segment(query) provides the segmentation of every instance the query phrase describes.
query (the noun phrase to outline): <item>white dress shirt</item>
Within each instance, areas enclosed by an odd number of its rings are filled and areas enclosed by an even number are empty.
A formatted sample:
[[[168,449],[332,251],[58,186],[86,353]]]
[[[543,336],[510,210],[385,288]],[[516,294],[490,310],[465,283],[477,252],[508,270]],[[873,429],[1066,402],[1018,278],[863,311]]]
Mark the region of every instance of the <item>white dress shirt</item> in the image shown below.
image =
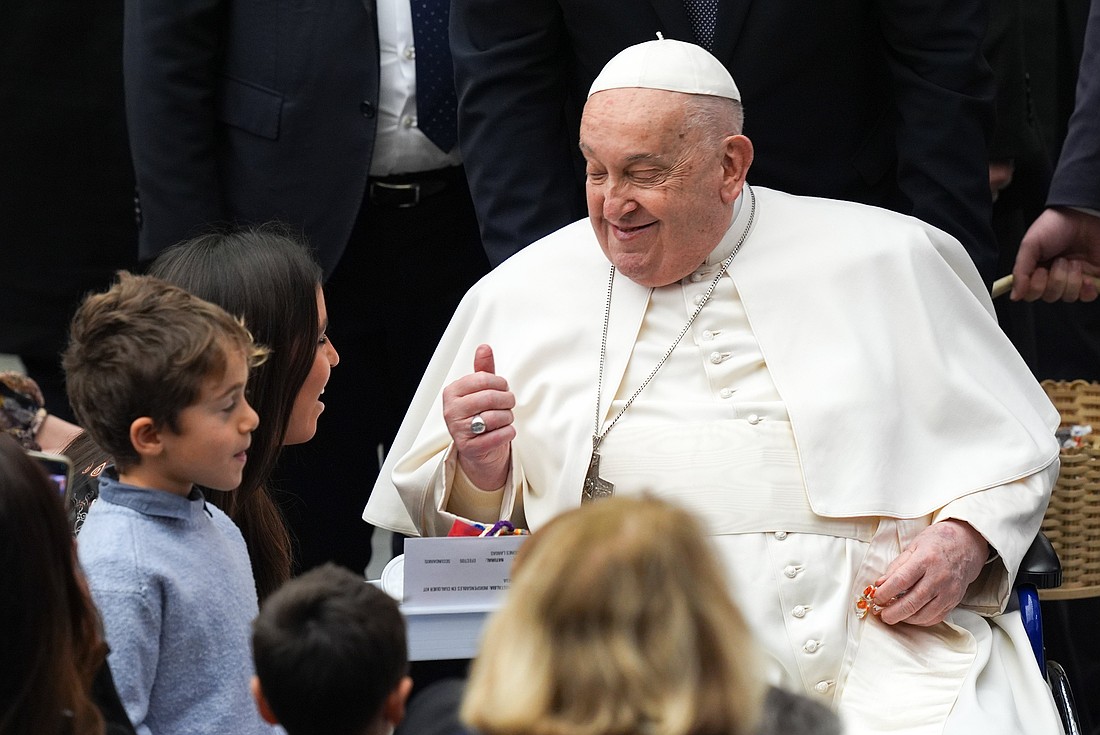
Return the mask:
[[[370,171],[371,176],[385,176],[435,170],[460,165],[461,159],[458,146],[449,152],[441,152],[417,127],[415,64],[415,52],[412,16],[408,0],[377,0],[377,12],[380,60],[380,87],[376,136]]]

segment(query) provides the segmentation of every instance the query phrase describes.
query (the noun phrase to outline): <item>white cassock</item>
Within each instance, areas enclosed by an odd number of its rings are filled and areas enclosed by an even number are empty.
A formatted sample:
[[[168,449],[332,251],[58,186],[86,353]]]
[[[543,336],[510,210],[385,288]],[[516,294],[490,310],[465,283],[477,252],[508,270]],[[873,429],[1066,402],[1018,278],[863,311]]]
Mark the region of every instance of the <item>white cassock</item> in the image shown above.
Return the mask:
[[[695,510],[711,532],[729,572],[733,593],[768,655],[769,680],[821,699],[840,711],[852,733],[1059,733],[1057,717],[1015,611],[1010,609],[1010,582],[1038,527],[1057,471],[1056,412],[993,320],[991,303],[963,248],[946,234],[909,217],[862,205],[791,196],[756,187],[757,210],[749,237],[687,335],[601,445],[601,474],[621,494],[650,492]],[[595,420],[602,322],[609,268],[587,221],[580,221],[521,251],[474,287],[460,306],[423,380],[363,516],[374,524],[412,534],[445,535],[457,513],[481,520],[509,518],[536,529],[553,515],[579,504]],[[856,597],[923,528],[948,517],[967,521],[998,551],[947,621],[930,629],[856,618]],[[600,422],[612,420],[671,344],[749,221],[745,195],[727,235],[701,267],[677,284],[650,290],[616,275],[610,318]],[[481,342],[493,346],[498,370],[517,397],[512,473],[498,492],[473,491],[458,477],[441,408],[441,388],[471,371],[474,351]]]

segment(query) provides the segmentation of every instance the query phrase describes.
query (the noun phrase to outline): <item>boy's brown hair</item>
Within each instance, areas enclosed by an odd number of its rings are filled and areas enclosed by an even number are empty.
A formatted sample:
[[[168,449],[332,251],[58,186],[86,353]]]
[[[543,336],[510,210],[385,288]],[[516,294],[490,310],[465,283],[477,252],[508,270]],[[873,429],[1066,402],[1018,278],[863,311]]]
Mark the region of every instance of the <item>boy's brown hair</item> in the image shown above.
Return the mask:
[[[63,356],[68,396],[77,420],[99,446],[111,454],[117,467],[123,471],[139,462],[139,456],[130,442],[130,426],[137,418],[150,417],[156,426],[178,431],[178,413],[198,400],[205,379],[220,378],[227,365],[227,355],[238,349],[251,367],[265,359],[268,350],[256,344],[243,324],[222,309],[158,278],[120,272],[116,283],[108,291],[87,296],[71,321],[69,344]]]

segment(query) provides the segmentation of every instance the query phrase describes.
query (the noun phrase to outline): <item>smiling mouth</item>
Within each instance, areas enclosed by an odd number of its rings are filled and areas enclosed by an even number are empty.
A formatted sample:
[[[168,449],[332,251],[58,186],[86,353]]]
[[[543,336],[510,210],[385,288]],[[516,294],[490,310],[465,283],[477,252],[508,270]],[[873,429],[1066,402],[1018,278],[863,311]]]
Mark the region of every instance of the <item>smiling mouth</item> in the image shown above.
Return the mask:
[[[613,230],[620,234],[629,236],[653,226],[657,222],[651,222],[643,225],[633,226],[618,225],[613,223],[610,223]]]

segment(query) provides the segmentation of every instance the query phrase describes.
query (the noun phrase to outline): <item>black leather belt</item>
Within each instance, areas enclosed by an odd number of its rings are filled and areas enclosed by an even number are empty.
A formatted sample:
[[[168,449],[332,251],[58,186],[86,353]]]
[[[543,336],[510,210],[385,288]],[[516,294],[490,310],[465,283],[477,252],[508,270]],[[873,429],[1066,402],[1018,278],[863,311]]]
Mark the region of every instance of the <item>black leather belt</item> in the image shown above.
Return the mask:
[[[404,208],[415,207],[426,199],[447,190],[452,184],[455,175],[464,176],[461,166],[447,169],[382,177],[372,177],[368,184],[368,196],[371,203],[380,206],[395,208]]]

